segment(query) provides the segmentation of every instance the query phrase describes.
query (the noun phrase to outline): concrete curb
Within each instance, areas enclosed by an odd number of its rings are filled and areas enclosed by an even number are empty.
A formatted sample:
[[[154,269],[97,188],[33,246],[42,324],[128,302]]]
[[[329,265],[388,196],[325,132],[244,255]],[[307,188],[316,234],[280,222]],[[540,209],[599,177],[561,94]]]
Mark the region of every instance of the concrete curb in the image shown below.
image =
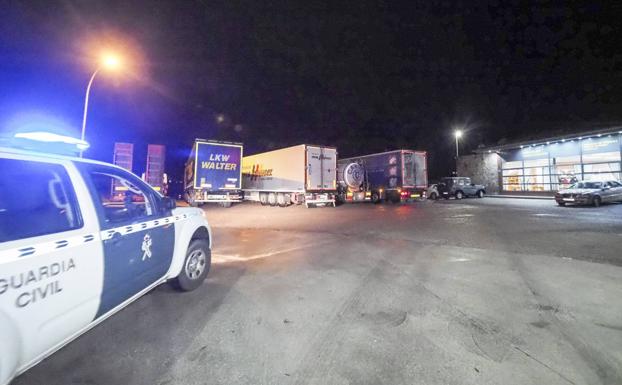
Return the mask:
[[[534,196],[514,195],[488,195],[485,197],[492,198],[499,198],[520,199],[527,199],[546,200],[554,200],[554,196]]]

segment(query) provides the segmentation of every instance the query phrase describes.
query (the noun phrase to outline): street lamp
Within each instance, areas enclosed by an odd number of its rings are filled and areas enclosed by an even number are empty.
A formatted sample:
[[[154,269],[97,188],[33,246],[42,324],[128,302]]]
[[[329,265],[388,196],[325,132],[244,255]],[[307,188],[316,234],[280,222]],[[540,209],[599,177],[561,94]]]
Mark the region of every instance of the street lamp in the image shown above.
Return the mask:
[[[81,134],[81,140],[84,141],[85,139],[85,134],[87,115],[89,97],[92,84],[97,73],[102,69],[113,71],[118,70],[121,64],[121,60],[118,56],[111,54],[107,54],[102,57],[100,64],[91,76],[87,86],[85,98],[83,117],[82,127]],[[80,157],[82,157],[83,151],[80,151]]]
[[[454,133],[456,144],[456,160],[459,156],[459,138],[461,138],[463,133],[461,130],[456,130]]]

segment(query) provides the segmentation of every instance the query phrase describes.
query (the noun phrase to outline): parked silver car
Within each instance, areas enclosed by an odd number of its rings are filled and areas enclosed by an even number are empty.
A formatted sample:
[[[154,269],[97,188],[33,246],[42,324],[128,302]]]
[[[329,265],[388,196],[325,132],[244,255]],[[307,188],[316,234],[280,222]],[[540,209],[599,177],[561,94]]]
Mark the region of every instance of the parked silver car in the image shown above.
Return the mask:
[[[561,206],[568,204],[593,205],[597,207],[606,202],[617,202],[622,201],[622,185],[619,181],[610,180],[606,181],[581,181],[572,185],[567,189],[560,190],[555,195],[556,202]]]

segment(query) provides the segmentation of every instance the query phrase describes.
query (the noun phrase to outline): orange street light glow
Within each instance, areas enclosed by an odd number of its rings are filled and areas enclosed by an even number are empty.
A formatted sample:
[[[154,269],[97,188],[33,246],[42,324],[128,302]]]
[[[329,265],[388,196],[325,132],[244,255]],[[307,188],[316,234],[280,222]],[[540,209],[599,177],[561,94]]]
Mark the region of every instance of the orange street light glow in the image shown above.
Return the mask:
[[[102,61],[102,65],[106,68],[111,70],[115,70],[119,68],[121,64],[121,61],[118,56],[109,54],[108,54],[103,57]]]

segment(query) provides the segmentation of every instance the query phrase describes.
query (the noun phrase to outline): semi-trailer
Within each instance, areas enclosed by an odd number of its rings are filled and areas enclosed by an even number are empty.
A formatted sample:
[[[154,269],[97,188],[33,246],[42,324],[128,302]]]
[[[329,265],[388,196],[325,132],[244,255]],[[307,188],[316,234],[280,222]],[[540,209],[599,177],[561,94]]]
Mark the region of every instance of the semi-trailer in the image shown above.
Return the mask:
[[[338,164],[338,201],[345,202],[370,201],[377,203],[387,200],[396,203],[403,201],[413,200],[425,196],[427,185],[427,154],[423,151],[403,150],[398,150],[349,158],[339,159]]]
[[[302,144],[294,146],[243,157],[242,162],[242,186],[245,199],[259,202],[264,205],[287,207],[292,204],[304,204],[308,206],[335,205],[337,156],[337,150],[333,147]]]
[[[192,207],[205,203],[216,202],[226,207],[230,207],[234,203],[243,201],[241,161],[243,156],[243,145],[239,143],[224,142],[200,139],[196,139],[193,144],[190,156],[185,165],[185,176],[184,181],[185,199]]]

